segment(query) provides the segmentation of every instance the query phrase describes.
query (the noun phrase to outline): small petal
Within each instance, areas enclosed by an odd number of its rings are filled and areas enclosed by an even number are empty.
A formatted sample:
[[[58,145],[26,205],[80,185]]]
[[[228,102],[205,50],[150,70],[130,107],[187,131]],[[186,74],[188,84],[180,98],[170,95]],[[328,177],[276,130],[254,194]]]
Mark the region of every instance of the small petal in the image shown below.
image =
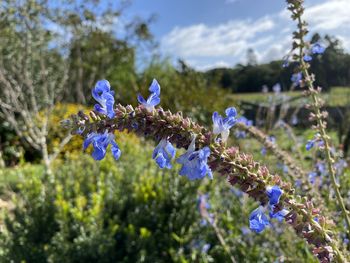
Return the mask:
[[[161,169],[166,168],[170,169],[171,167],[172,169],[171,160],[175,157],[176,151],[176,150],[170,142],[166,139],[162,139],[156,147],[153,152],[152,157],[156,162]]]
[[[150,85],[149,90],[152,94],[153,93],[159,96],[160,94],[160,86],[156,79],[153,79],[151,86]]]
[[[280,188],[279,186],[273,186],[271,187],[267,187],[267,188],[266,192],[269,199],[269,203],[271,206],[276,205],[279,203],[279,200],[283,192]]]
[[[146,104],[147,102],[141,94],[138,94],[137,98],[139,103],[142,104]]]
[[[313,58],[309,55],[305,55],[304,54],[303,59],[305,62],[310,62],[312,59]]]
[[[115,160],[118,160],[119,159],[121,155],[121,151],[119,147],[115,141],[113,139],[111,142],[111,150],[113,157],[114,155]]]
[[[275,208],[272,206],[270,211],[269,214],[270,218],[275,219],[276,219],[280,222],[282,222],[287,214],[289,213],[289,211],[285,209],[283,209],[275,213],[274,213],[273,209]]]
[[[229,107],[231,108],[227,108],[225,111],[225,112],[228,118],[229,117],[235,117],[237,116],[237,112],[235,108],[233,107]]]
[[[154,107],[155,106],[159,104],[160,103],[160,99],[159,95],[158,95],[154,93],[152,94],[151,94],[147,100],[147,104]]]
[[[311,48],[313,54],[320,54],[324,53],[325,49],[325,48],[318,43],[316,43],[312,46],[312,50]]]
[[[266,226],[270,225],[269,221],[266,215],[263,213],[262,208],[261,206],[260,206],[251,213],[249,218],[250,228],[252,230],[256,232],[257,233],[261,233],[266,227]]]

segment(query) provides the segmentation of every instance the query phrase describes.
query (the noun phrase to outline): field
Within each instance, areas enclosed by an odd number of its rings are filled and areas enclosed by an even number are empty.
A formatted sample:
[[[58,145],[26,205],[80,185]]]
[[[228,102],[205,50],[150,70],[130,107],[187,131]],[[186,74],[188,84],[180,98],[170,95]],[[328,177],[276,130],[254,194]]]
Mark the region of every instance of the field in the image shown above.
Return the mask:
[[[326,93],[322,93],[322,97],[328,106],[332,106],[336,107],[343,106],[350,106],[350,87],[333,87],[330,92]],[[273,95],[273,93],[263,94],[261,92],[257,93],[241,93],[232,95],[232,100],[237,101],[244,101],[257,104],[261,104],[268,105],[269,103],[269,97]],[[297,97],[301,97],[303,92],[297,91],[291,91],[289,92],[283,92],[282,94],[289,97],[291,99]],[[296,101],[291,103],[291,105],[295,105],[300,102]]]

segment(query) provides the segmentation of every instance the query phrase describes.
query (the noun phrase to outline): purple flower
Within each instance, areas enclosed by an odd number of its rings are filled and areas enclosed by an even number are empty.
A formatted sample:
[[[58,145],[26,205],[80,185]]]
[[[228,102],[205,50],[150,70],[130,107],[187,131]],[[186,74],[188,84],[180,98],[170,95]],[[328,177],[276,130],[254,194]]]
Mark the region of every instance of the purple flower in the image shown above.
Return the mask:
[[[266,215],[264,214],[263,209],[261,206],[251,212],[249,219],[250,227],[250,229],[256,232],[257,233],[261,233],[266,227],[266,226],[270,225],[269,221]]]
[[[210,151],[209,147],[205,147],[195,152],[195,137],[188,148],[187,152],[182,155],[177,159],[177,163],[182,164],[182,167],[178,173],[182,176],[187,176],[189,180],[201,179],[208,175],[211,180],[213,177],[212,172],[207,163],[208,159],[210,155]]]
[[[302,73],[300,72],[293,74],[291,78],[291,80],[295,86],[298,86],[300,83],[302,79]]]
[[[114,93],[115,92],[110,89],[110,83],[106,80],[101,80],[96,83],[94,90],[93,88],[92,91],[92,95],[95,100],[100,104],[94,104],[94,110],[109,117],[109,118],[113,118],[115,115],[114,109],[113,108],[115,100],[114,99]]]
[[[325,48],[318,43],[316,43],[312,46],[311,50],[313,54],[323,54],[325,50]]]
[[[166,168],[170,169],[171,167],[172,169],[171,160],[175,157],[176,151],[176,150],[170,142],[166,139],[162,139],[154,150],[153,153],[152,157],[156,162],[161,169]]]
[[[114,134],[105,132],[106,133],[101,134],[92,132],[93,133],[88,134],[83,144],[83,149],[86,150],[91,143],[93,147],[92,157],[96,160],[101,160],[105,157],[108,145],[111,144],[111,151],[115,159],[117,160],[120,158],[121,152],[119,148],[114,139]]]
[[[153,79],[151,86],[149,87],[149,91],[151,92],[150,96],[149,96],[146,101],[143,96],[140,94],[138,94],[138,99],[139,103],[143,105],[149,112],[153,111],[154,107],[160,103],[160,86],[157,81],[156,79]]]
[[[275,205],[279,203],[279,200],[283,192],[280,188],[280,187],[275,185],[275,186],[270,187],[272,186],[267,187],[266,192],[269,199],[269,203],[271,207],[272,206]]]
[[[213,124],[213,133],[216,134],[221,134],[221,138],[223,142],[227,141],[229,135],[229,131],[231,127],[235,124],[237,120],[236,121],[237,112],[235,108],[234,107],[230,107],[225,110],[226,116],[228,116],[224,118],[216,112],[214,112],[212,116]]]

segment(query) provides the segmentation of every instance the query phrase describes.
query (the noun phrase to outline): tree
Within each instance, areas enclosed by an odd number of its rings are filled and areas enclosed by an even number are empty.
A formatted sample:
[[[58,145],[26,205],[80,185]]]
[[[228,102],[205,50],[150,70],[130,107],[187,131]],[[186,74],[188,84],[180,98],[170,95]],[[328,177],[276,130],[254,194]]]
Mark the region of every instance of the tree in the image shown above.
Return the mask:
[[[49,20],[48,6],[46,1],[19,1],[5,0],[1,6],[0,13],[2,27],[0,33],[0,56],[0,111],[3,118],[9,122],[17,134],[32,147],[41,153],[47,172],[50,173],[50,166],[60,150],[70,139],[70,135],[67,136],[53,153],[49,154],[47,143],[47,137],[49,129],[49,118],[55,103],[61,99],[68,77],[68,68],[65,60],[56,48],[49,47],[54,35],[42,26]]]

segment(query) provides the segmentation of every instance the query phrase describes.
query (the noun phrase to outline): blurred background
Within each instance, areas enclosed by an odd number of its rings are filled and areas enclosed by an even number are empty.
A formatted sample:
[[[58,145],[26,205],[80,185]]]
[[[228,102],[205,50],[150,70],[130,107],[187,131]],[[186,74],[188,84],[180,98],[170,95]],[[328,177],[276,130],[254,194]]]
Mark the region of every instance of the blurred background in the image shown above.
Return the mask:
[[[315,262],[304,242],[298,239],[288,227],[277,222],[262,234],[257,235],[249,230],[248,218],[251,210],[259,206],[237,189],[229,187],[224,178],[191,182],[177,174],[178,166],[171,170],[160,170],[151,158],[155,143],[123,132],[115,135],[122,152],[122,158],[116,163],[110,155],[100,162],[94,161],[88,153],[82,153],[82,138],[72,136],[60,126],[60,121],[81,110],[88,113],[94,103],[90,92],[97,80],[106,79],[110,81],[118,103],[137,105],[136,93],[146,94],[153,77],[157,79],[161,87],[161,106],[174,112],[180,111],[202,124],[211,127],[211,114],[215,111],[223,112],[229,106],[236,106],[240,116],[245,116],[267,134],[275,136],[282,149],[298,156],[298,162],[307,171],[317,170],[318,176],[316,185],[325,196],[329,196],[326,175],[318,168],[321,162],[317,152],[307,152],[303,144],[314,137],[308,119],[307,101],[300,87],[293,86],[291,79],[295,65],[282,66],[291,49],[294,25],[291,21],[284,1],[264,0],[201,0],[183,1],[142,0],[126,1],[90,0],[86,1],[14,0],[1,0],[0,8],[0,262],[233,262],[232,257],[238,262]],[[344,160],[349,154],[350,136],[350,32],[349,0],[307,0],[305,18],[310,23],[309,43],[321,43],[326,49],[322,56],[314,56],[310,68],[316,77],[316,84],[323,88],[322,96],[329,114],[329,126],[335,149],[339,151]],[[247,134],[234,130],[230,138],[231,143],[252,154],[256,160],[266,163],[272,171],[284,175],[288,169],[271,155],[262,153],[262,146]],[[343,176],[340,183],[350,186],[349,176]],[[206,220],[206,211],[214,218],[215,224]],[[333,198],[327,198],[327,206],[334,207]],[[347,205],[350,205],[350,195],[344,189]],[[346,161],[340,171],[348,175]]]

